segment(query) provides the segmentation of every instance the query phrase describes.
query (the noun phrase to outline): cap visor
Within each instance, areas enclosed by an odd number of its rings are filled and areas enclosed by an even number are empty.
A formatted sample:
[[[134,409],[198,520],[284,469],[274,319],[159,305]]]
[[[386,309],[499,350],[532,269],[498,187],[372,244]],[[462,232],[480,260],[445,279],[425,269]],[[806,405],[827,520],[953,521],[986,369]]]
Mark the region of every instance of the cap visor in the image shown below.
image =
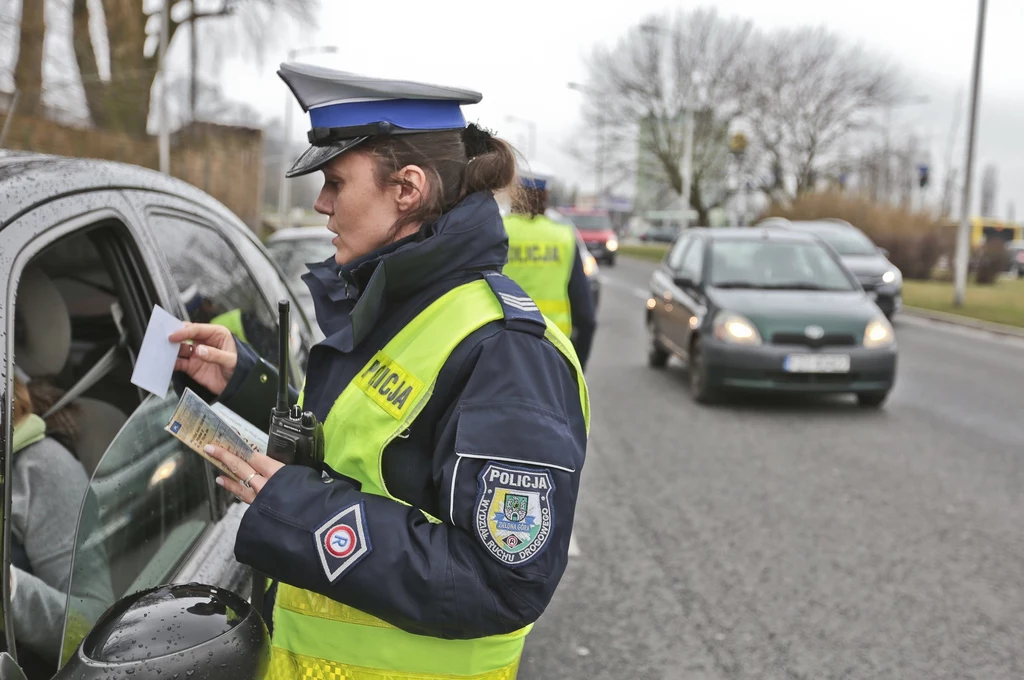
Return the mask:
[[[308,174],[321,169],[328,163],[345,152],[368,139],[369,137],[364,136],[338,142],[327,146],[311,146],[295,161],[290,169],[284,174],[288,179]]]

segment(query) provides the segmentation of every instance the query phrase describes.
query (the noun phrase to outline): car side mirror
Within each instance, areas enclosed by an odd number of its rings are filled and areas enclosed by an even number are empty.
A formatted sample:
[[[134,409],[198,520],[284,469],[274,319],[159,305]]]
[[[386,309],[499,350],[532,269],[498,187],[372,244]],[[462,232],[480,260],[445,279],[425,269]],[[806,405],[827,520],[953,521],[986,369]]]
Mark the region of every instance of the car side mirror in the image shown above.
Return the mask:
[[[270,638],[263,620],[248,602],[232,592],[215,587],[193,583],[189,584],[161,586],[127,596],[110,607],[86,636],[73,655],[53,680],[88,680],[112,677],[201,677],[216,680],[225,679],[263,680],[268,670],[270,659]]]
[[[887,249],[880,247],[879,247],[877,251],[885,257],[888,258],[890,253]]]
[[[675,285],[681,288],[692,288],[696,287],[696,283],[691,277],[678,275],[673,278]]]

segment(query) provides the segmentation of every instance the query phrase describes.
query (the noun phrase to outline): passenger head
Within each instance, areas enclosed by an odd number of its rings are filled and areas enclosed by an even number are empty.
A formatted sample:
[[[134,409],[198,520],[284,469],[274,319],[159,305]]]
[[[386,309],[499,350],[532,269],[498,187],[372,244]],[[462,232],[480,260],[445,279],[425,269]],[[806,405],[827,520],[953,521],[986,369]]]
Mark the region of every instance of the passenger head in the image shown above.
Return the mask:
[[[16,375],[13,382],[13,423],[16,428],[23,420],[34,412],[30,394],[27,385]]]

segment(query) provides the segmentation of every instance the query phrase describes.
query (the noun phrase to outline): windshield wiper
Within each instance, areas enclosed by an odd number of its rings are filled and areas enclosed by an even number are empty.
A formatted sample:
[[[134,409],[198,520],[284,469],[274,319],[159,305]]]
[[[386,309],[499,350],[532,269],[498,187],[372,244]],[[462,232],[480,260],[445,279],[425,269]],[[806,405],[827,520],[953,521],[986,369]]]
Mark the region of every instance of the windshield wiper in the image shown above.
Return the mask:
[[[831,291],[842,290],[834,288],[822,286],[818,284],[806,282],[787,282],[789,283],[767,284],[762,287],[766,289],[777,290],[796,290],[819,291]]]
[[[713,283],[712,286],[716,288],[737,289],[761,289],[765,287],[763,285],[747,281],[726,281],[719,283]]]

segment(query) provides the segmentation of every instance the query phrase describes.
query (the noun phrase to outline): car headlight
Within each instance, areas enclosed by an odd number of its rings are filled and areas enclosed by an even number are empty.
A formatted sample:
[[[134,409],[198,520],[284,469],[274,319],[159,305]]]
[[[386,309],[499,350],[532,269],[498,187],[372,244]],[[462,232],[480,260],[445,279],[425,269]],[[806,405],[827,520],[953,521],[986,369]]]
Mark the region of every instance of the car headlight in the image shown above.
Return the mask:
[[[728,343],[746,345],[760,345],[762,340],[758,331],[752,322],[741,315],[727,312],[720,312],[715,318],[713,325],[713,331],[716,338]]]
[[[597,266],[596,259],[588,254],[584,259],[583,266],[585,275],[589,277],[593,276],[597,270]]]
[[[895,340],[894,332],[892,327],[888,320],[883,317],[877,317],[867,324],[864,334],[863,343],[864,347],[870,349],[887,347],[892,345]]]
[[[901,279],[900,272],[899,274],[898,270],[893,269],[885,272],[882,276],[882,281],[887,284],[891,284],[896,282]]]
[[[617,239],[611,238],[606,242],[606,246],[607,250],[612,251],[616,251],[619,245]]]

